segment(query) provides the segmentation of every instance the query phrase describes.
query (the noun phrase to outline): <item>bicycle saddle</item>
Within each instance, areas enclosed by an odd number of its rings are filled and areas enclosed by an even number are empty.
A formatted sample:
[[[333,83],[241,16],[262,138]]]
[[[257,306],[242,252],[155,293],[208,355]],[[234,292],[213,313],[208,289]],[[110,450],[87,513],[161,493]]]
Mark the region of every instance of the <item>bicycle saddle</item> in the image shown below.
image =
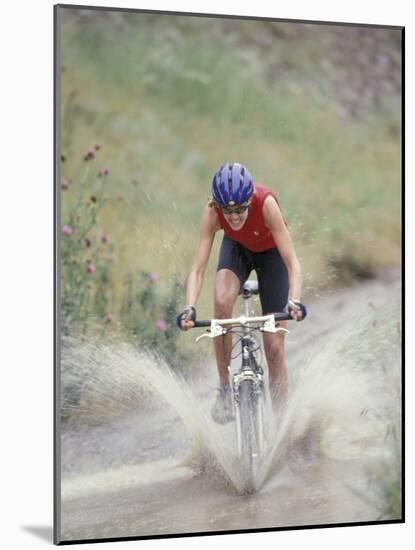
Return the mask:
[[[259,294],[258,281],[256,280],[247,280],[244,284],[242,288],[242,291],[243,295],[247,295],[251,294],[252,295]]]

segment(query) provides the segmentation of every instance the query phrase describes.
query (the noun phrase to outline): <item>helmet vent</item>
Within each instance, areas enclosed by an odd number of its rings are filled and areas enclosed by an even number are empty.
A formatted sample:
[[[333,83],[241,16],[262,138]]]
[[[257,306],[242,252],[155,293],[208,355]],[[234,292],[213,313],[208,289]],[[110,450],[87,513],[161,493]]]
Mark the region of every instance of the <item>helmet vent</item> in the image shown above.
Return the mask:
[[[240,190],[242,190],[244,180],[245,172],[245,168],[246,167],[242,166],[240,174]]]
[[[231,164],[229,165],[228,180],[228,185],[229,195],[232,196],[232,180],[233,164]]]

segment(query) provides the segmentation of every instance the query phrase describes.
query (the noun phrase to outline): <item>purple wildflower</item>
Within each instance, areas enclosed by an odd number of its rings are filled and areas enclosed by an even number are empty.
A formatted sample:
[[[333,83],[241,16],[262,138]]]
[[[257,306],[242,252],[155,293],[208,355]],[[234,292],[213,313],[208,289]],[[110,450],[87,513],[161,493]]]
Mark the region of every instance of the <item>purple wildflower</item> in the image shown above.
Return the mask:
[[[164,332],[168,329],[166,321],[163,319],[158,319],[155,324],[158,331],[159,330],[160,332]]]
[[[158,281],[159,280],[159,276],[158,274],[154,272],[150,272],[148,275],[148,280],[152,283],[154,283]]]
[[[87,272],[91,274],[94,274],[96,271],[96,266],[90,261],[87,266]]]
[[[73,231],[73,229],[72,227],[68,225],[64,225],[62,229],[63,233],[65,236],[69,236],[72,235]]]
[[[99,177],[108,176],[110,172],[110,171],[109,167],[105,167],[99,171],[98,175]]]
[[[94,149],[92,149],[87,152],[88,153],[84,156],[84,160],[87,161],[94,159],[96,155],[96,150]]]

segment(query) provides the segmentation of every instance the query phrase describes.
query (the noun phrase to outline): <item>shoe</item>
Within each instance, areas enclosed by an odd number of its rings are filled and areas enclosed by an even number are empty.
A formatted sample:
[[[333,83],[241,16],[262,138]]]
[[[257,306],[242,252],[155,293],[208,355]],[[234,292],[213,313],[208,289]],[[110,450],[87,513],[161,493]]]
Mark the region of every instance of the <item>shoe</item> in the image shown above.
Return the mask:
[[[223,424],[227,423],[232,421],[234,417],[233,412],[232,398],[230,385],[226,384],[219,387],[217,398],[213,408],[211,412],[211,416],[216,423]]]

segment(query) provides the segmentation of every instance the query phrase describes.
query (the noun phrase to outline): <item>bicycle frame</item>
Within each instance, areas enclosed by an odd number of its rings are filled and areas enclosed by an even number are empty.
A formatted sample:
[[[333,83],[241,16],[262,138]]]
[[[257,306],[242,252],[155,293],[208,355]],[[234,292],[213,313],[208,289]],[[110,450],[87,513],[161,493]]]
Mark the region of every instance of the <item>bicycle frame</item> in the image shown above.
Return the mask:
[[[235,409],[238,452],[241,462],[246,491],[249,493],[255,491],[255,473],[258,466],[258,460],[264,449],[263,416],[262,400],[264,396],[264,381],[262,368],[257,362],[253,342],[252,331],[257,330],[264,332],[275,333],[280,331],[288,333],[287,329],[275,326],[277,322],[292,319],[288,313],[280,313],[261,316],[251,316],[251,296],[258,293],[258,286],[256,281],[249,281],[243,286],[244,314],[238,318],[222,319],[214,319],[207,321],[197,321],[194,327],[207,327],[209,332],[198,337],[197,341],[204,337],[214,338],[228,333],[232,334],[234,327],[239,327],[243,330],[240,338],[242,359],[240,368],[232,376],[232,387],[233,401]]]
[[[245,323],[242,328],[243,334],[241,339],[242,359],[242,363],[240,369],[232,375],[232,387],[235,406],[238,449],[239,456],[242,457],[243,452],[242,443],[241,422],[239,417],[240,413],[240,401],[239,388],[243,382],[250,381],[252,385],[252,398],[257,409],[257,425],[258,447],[257,451],[260,456],[264,449],[263,416],[263,407],[258,405],[264,394],[264,386],[263,371],[262,367],[258,365],[253,349],[253,344],[252,331],[249,324]],[[249,291],[244,291],[243,295],[244,305],[244,315],[248,319],[251,311],[251,301],[252,293]]]

